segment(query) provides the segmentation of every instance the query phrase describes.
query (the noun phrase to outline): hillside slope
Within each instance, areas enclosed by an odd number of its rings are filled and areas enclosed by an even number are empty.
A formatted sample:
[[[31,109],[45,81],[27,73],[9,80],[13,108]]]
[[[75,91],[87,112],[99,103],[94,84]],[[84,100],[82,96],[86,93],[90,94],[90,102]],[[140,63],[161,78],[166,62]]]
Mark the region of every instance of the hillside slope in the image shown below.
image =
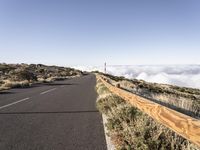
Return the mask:
[[[160,104],[178,111],[187,115],[191,116],[195,118],[200,118],[200,89],[189,88],[176,86],[172,85],[164,84],[152,83],[141,80],[134,79],[132,80],[121,77],[114,76],[107,74],[103,74],[108,80],[111,84],[115,85],[119,84],[121,88],[133,93],[149,99],[155,102]]]
[[[25,87],[29,86],[34,83],[51,82],[55,80],[62,80],[68,78],[70,78],[76,76],[80,76],[84,73],[83,72],[72,68],[63,67],[53,66],[48,66],[41,64],[29,64],[31,65],[25,64],[7,64],[3,63],[5,64],[0,64],[0,90],[3,90],[8,89],[14,87]]]

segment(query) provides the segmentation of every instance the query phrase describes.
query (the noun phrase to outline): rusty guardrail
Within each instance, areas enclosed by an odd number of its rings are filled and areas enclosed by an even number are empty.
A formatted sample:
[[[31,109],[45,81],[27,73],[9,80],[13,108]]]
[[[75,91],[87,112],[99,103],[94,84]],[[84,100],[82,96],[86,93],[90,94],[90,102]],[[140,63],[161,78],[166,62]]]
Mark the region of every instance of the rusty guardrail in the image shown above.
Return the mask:
[[[121,89],[114,86],[105,81],[102,77],[96,77],[99,78],[110,91],[119,96],[130,103],[132,105],[136,107],[150,116],[155,120],[160,123],[169,128],[178,134],[185,138],[194,143],[200,147],[200,120],[191,117],[183,114],[171,109],[161,105],[153,102],[147,99],[134,94]]]

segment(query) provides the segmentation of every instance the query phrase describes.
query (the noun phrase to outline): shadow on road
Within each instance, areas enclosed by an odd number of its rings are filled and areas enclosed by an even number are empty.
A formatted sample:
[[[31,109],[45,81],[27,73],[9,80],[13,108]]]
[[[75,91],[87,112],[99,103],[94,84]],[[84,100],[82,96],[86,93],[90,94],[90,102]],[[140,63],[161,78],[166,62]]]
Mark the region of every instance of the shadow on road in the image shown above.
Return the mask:
[[[42,85],[55,86],[69,85],[77,85],[79,84],[71,83],[43,83]]]
[[[0,94],[14,94],[15,92],[8,91],[14,89],[28,89],[40,87],[45,86],[61,86],[70,85],[68,86],[76,85],[80,85],[76,83],[37,83],[30,86],[22,87],[16,87],[9,89],[9,90],[1,91],[0,90]]]
[[[16,92],[5,91],[1,91],[0,94],[14,94]]]
[[[49,112],[51,111],[47,112],[46,111],[44,112],[0,112],[0,115],[10,115],[8,114],[12,115],[27,114],[71,114],[86,113],[99,113],[99,111],[97,110],[88,110],[84,111],[55,111]]]

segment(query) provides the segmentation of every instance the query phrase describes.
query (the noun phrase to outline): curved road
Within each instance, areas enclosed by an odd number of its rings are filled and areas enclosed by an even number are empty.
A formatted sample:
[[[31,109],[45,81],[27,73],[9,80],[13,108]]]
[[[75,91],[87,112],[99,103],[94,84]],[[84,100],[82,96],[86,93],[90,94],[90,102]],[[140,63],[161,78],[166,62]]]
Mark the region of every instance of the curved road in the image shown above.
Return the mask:
[[[0,94],[0,150],[102,150],[106,149],[106,145],[104,132],[102,123],[102,119],[95,106],[96,96],[95,88],[96,80],[94,74],[63,81],[58,81],[51,84],[36,85],[30,88],[22,89],[12,89],[6,92]]]

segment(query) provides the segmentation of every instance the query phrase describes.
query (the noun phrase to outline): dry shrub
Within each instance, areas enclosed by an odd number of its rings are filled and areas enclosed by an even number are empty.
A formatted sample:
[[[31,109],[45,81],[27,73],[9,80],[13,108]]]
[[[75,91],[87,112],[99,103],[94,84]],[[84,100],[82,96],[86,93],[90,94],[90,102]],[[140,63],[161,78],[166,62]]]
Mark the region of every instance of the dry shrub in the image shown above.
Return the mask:
[[[2,91],[10,89],[9,87],[0,86],[0,91]]]
[[[136,108],[132,106],[121,98],[116,95],[110,93],[108,89],[99,81],[97,81],[97,92],[99,95],[97,103],[97,107],[99,111],[107,116],[107,120],[106,127],[108,131],[107,135],[110,136],[113,143],[116,149],[125,150],[125,149],[136,150],[194,150],[198,150],[199,148],[185,139],[178,135],[174,132],[166,127],[156,122],[151,118]]]
[[[6,88],[22,88],[29,87],[31,84],[28,80],[20,81],[21,82],[17,81],[12,81],[6,80],[4,84],[2,86]]]

